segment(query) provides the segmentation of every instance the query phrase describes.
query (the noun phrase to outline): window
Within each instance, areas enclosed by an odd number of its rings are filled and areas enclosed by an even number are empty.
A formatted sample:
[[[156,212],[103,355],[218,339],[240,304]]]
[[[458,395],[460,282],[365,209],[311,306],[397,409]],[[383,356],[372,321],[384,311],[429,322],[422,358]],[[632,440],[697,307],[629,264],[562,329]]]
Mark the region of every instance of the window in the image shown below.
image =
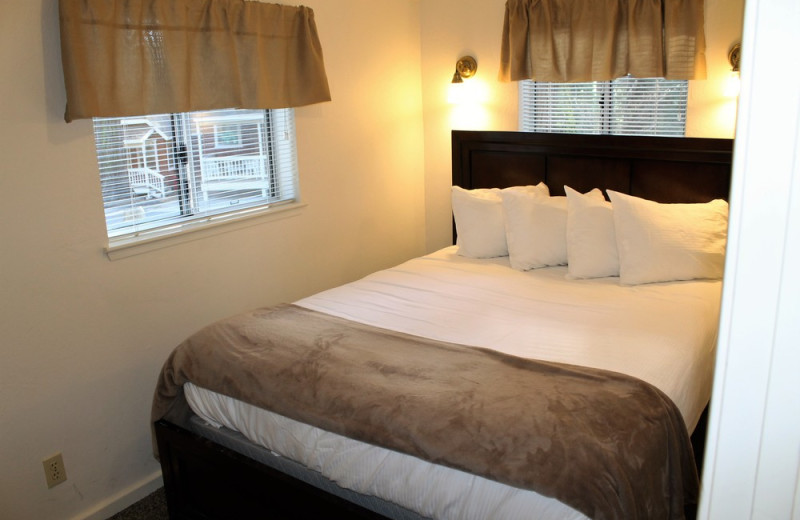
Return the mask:
[[[527,80],[520,82],[520,127],[521,131],[538,132],[670,136],[681,137],[685,135],[685,118],[688,89],[688,81],[656,78],[640,78],[626,77],[611,81],[582,83],[546,83]]]
[[[292,203],[297,197],[297,173],[293,109],[267,110],[229,110],[114,118],[94,118],[94,129],[106,223],[110,245],[177,232],[208,222],[241,217],[280,204]]]
[[[225,123],[227,124],[214,125],[214,133],[215,141],[214,146],[217,148],[238,148],[242,146],[241,128],[241,124],[237,123]]]

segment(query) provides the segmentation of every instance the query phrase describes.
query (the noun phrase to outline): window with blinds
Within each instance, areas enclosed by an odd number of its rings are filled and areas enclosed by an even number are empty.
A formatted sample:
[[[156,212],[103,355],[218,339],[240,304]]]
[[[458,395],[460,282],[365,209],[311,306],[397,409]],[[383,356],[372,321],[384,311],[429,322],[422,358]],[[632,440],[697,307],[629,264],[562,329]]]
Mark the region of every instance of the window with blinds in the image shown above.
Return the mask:
[[[204,112],[165,114],[118,118],[94,118],[94,130],[109,245],[173,233],[206,223],[242,217],[275,205],[293,202],[297,197],[297,165],[293,109],[243,110],[230,109]]]
[[[528,80],[520,81],[520,131],[537,132],[632,135],[671,136],[680,137],[685,136],[685,120],[688,89],[688,81],[657,78],[640,78],[627,77],[605,82],[571,83],[547,83]]]

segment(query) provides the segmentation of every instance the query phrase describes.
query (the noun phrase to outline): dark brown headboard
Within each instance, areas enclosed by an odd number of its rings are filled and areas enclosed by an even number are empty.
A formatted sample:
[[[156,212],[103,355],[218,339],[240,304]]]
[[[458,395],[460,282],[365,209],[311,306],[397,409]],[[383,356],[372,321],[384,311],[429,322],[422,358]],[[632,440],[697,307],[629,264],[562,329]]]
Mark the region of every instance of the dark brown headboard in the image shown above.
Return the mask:
[[[542,181],[548,185],[552,195],[564,195],[564,184],[582,192],[595,188],[609,189],[660,202],[705,202],[717,198],[728,199],[732,156],[732,139],[644,137],[595,135],[540,134],[519,132],[463,131],[454,130],[452,134],[452,166],[453,184],[467,189],[536,184]]]

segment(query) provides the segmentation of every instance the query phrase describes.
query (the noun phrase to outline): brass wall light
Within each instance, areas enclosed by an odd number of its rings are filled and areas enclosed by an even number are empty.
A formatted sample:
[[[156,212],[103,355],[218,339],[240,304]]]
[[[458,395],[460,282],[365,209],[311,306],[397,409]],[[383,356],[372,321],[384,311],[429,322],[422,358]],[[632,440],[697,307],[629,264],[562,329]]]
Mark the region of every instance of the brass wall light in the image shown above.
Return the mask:
[[[729,49],[727,58],[731,68],[728,78],[725,80],[723,88],[723,95],[728,98],[738,98],[740,91],[740,59],[741,47],[740,43],[736,43]]]
[[[740,62],[741,44],[736,42],[730,49],[728,53],[728,60],[733,72],[740,72]]]
[[[477,63],[475,58],[471,56],[464,56],[457,61],[454,75],[451,83],[457,84],[458,83],[463,83],[463,79],[471,78],[477,71]]]

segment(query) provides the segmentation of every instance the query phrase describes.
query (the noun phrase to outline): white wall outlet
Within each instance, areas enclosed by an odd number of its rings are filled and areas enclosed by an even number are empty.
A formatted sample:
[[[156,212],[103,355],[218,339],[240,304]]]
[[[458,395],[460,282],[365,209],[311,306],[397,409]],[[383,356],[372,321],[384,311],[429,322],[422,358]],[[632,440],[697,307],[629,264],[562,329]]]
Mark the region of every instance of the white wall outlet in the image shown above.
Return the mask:
[[[62,454],[58,453],[42,461],[43,463],[46,480],[49,489],[67,480]]]

